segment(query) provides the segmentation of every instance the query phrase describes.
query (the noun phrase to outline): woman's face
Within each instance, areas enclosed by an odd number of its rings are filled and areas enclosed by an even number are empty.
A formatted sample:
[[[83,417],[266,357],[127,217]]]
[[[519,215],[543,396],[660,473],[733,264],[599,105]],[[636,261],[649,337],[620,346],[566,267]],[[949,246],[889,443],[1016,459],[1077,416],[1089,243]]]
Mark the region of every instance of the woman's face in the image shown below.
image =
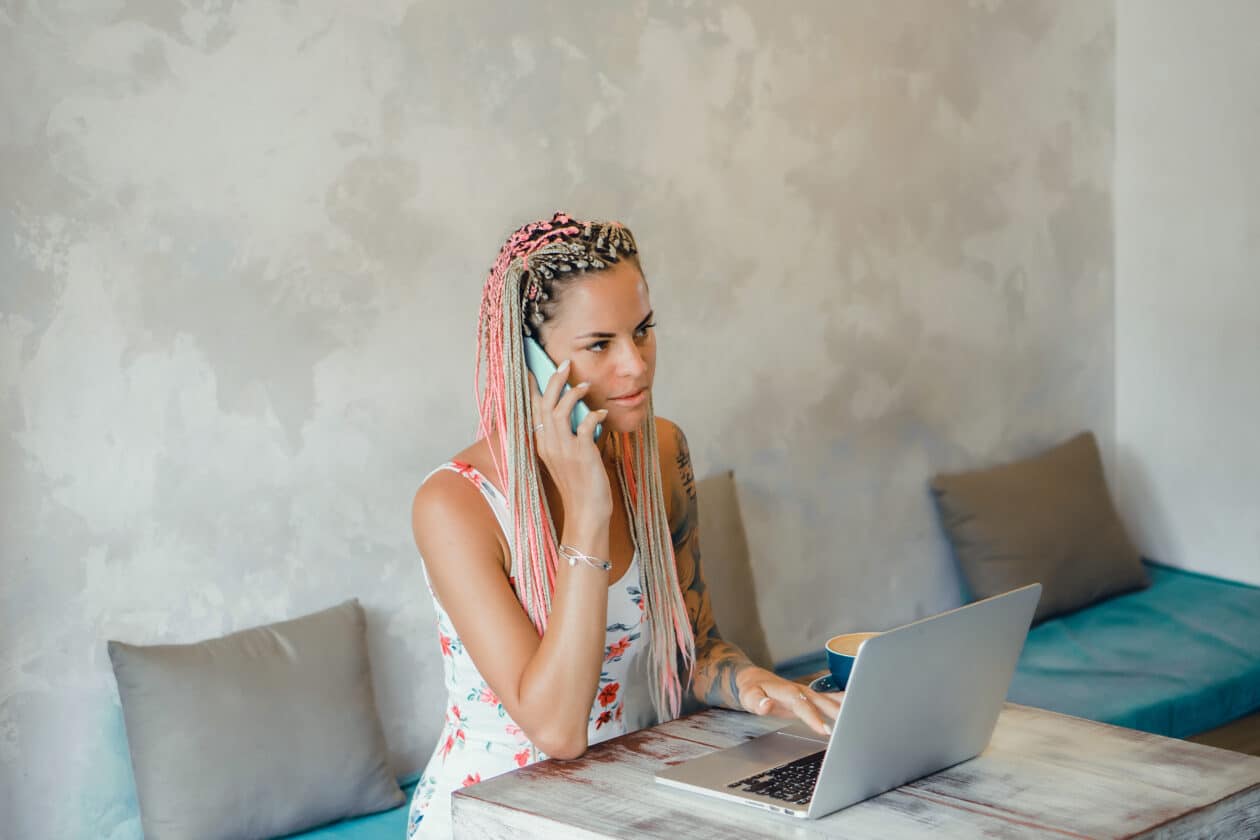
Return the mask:
[[[605,408],[610,412],[602,425],[616,432],[633,432],[639,428],[648,413],[648,400],[655,373],[655,325],[647,286],[635,260],[624,258],[607,268],[587,274],[566,285],[560,293],[554,317],[542,325],[540,338],[544,349],[557,365],[570,358],[569,384],[591,383],[584,401],[592,411]]]

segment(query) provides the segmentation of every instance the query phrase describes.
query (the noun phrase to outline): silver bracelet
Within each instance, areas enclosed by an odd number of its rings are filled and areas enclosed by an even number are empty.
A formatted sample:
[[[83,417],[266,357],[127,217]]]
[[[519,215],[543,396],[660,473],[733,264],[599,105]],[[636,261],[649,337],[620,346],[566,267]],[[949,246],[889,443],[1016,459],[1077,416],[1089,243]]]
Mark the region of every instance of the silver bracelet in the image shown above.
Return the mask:
[[[571,546],[562,543],[558,548],[559,555],[567,560],[570,567],[575,566],[579,560],[594,568],[604,571],[609,571],[612,567],[611,563],[586,554]]]

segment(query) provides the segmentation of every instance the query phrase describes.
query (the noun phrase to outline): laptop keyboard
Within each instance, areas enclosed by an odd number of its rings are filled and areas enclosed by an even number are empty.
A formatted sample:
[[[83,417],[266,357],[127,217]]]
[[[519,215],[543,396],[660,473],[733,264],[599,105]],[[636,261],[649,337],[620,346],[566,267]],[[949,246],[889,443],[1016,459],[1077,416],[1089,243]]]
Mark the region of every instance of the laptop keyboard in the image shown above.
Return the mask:
[[[826,750],[823,750],[796,760],[767,770],[729,784],[728,788],[766,796],[800,805],[806,805],[811,799]]]

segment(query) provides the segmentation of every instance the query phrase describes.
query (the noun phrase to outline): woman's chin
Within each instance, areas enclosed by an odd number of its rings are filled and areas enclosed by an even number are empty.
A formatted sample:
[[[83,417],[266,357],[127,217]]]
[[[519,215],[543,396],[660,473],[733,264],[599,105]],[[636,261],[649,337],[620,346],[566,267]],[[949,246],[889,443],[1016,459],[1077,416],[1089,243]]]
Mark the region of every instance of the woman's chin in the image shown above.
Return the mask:
[[[634,433],[640,430],[647,416],[647,407],[621,410],[612,409],[601,425],[604,430],[616,433]]]

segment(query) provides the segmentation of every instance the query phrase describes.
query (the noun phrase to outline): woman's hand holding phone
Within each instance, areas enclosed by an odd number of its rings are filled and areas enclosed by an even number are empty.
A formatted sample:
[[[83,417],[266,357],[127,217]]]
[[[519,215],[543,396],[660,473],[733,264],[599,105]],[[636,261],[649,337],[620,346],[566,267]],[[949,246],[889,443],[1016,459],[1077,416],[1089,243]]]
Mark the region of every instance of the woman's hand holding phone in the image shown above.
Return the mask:
[[[564,390],[569,370],[569,361],[564,361],[550,378],[541,395],[532,371],[528,375],[534,387],[530,389],[536,427],[532,431],[539,455],[560,493],[567,523],[605,528],[612,514],[612,496],[607,474],[594,439],[595,428],[607,415],[607,409],[589,412],[577,427],[576,433],[572,430],[570,418],[575,405],[588,391],[588,382]]]

